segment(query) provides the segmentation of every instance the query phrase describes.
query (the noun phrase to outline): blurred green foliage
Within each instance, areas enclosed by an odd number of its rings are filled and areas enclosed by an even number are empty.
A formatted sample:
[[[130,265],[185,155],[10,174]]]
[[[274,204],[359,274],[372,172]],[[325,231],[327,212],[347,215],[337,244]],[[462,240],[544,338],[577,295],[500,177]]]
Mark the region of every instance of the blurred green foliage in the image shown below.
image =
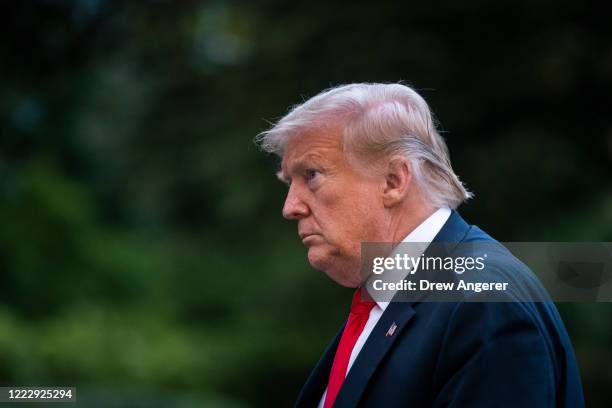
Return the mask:
[[[443,126],[456,170],[477,198],[460,209],[467,219],[504,241],[612,241],[612,125],[608,101],[612,86],[612,32],[604,12],[586,3],[531,2],[405,3],[378,5],[373,3],[194,1],[107,2],[100,0],[6,3],[3,14],[0,56],[0,385],[76,385],[81,406],[219,406],[287,406],[293,401],[308,372],[343,319],[351,295],[308,266],[294,226],[279,216],[285,188],[273,178],[277,160],[258,152],[251,139],[291,106],[331,85],[352,82],[409,80],[428,99]],[[612,382],[612,310],[608,304],[560,304],[560,308],[577,350],[589,406],[607,406]]]

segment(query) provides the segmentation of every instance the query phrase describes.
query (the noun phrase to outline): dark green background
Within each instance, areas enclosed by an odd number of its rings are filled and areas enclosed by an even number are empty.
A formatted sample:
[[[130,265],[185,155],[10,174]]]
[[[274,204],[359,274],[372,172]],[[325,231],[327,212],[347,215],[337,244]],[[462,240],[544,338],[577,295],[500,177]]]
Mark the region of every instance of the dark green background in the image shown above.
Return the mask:
[[[404,2],[400,3],[297,1],[186,1],[110,2],[91,0],[6,2],[0,14],[0,385],[77,385],[81,406],[177,406],[288,406],[346,313],[351,294],[308,266],[295,226],[280,217],[285,187],[274,179],[277,160],[258,151],[251,139],[293,105],[329,86],[358,81],[385,82],[408,81],[426,97],[442,125],[455,169],[477,197],[459,209],[465,217],[502,241],[612,241],[612,121],[609,101],[612,88],[612,31],[607,12],[585,2],[532,1]],[[559,304],[573,341],[582,371],[588,407],[608,406],[612,393],[612,308],[609,304]]]

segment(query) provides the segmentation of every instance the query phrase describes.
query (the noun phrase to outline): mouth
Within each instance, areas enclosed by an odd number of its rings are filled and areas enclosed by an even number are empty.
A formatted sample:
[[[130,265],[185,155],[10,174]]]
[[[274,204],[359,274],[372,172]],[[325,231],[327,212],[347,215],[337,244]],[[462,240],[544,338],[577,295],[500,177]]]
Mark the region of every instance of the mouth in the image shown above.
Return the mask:
[[[320,234],[312,233],[299,233],[299,237],[301,238],[302,242],[304,242],[310,238],[314,238],[316,236]]]

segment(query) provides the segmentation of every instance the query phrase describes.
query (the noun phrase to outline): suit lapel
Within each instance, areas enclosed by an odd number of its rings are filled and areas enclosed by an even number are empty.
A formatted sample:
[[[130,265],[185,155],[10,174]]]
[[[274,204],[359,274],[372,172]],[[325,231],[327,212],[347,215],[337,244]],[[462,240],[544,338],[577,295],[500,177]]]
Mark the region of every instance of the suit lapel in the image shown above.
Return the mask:
[[[334,408],[349,407],[356,407],[370,379],[387,353],[406,327],[416,312],[413,307],[414,302],[392,302],[388,306],[367,340],[350,370],[334,404]],[[451,215],[432,242],[452,244],[445,248],[450,252],[457,244],[463,240],[469,229],[469,225],[462,219],[456,211],[452,211]],[[330,361],[327,373],[331,367]],[[427,254],[430,248],[424,252]]]
[[[359,400],[370,378],[377,368],[379,364],[414,315],[415,312],[410,303],[390,303],[367,340],[350,370],[344,383],[341,388],[334,405],[334,408],[343,407],[356,407]]]
[[[388,306],[370,335],[350,370],[344,383],[335,401],[334,408],[349,407],[356,407],[368,382],[384,357],[414,315],[415,311],[411,302],[391,302]],[[296,407],[316,407],[325,389],[337,347],[344,329],[343,325],[311,373],[300,393],[296,402]],[[455,245],[463,240],[469,229],[469,225],[453,210],[450,217],[436,236],[432,242],[456,244],[448,248],[450,252]],[[395,329],[390,334],[391,327],[395,325]]]

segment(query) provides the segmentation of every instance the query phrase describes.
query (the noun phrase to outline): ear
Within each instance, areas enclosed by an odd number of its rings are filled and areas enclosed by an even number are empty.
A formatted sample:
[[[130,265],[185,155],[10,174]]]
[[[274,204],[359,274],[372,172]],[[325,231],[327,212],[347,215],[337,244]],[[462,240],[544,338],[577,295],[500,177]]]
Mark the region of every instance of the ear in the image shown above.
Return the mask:
[[[402,157],[393,157],[388,160],[385,176],[385,184],[383,192],[383,202],[385,207],[389,208],[397,205],[403,201],[407,195],[412,179],[412,173],[410,164],[408,160]]]

